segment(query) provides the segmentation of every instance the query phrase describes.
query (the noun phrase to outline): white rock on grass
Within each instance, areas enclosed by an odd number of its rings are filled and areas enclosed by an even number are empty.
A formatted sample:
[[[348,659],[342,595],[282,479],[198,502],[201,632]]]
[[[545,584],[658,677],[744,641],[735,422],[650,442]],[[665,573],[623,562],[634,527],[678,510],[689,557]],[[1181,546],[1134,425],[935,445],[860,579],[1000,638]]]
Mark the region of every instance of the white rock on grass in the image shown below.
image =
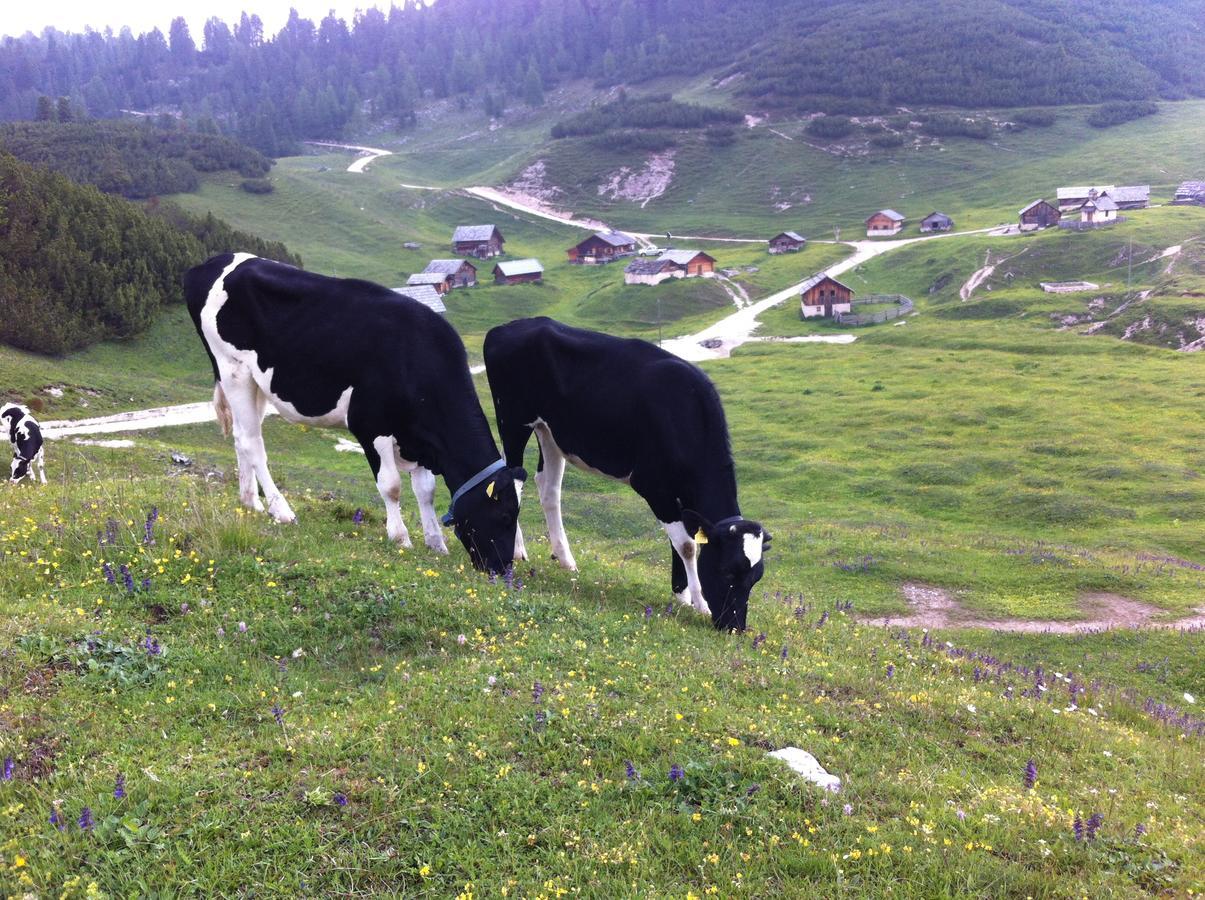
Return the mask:
[[[841,791],[841,782],[840,778],[827,772],[814,757],[806,751],[796,747],[786,747],[779,750],[769,753],[770,757],[782,760],[794,771],[806,780],[830,791],[837,792]]]

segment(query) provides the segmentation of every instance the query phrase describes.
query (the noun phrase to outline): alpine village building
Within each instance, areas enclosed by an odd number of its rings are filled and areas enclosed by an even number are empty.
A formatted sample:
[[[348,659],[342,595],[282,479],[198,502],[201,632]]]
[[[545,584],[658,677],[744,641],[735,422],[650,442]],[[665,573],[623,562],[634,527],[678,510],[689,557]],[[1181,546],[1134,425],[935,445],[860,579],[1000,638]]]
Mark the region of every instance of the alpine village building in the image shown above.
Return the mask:
[[[1150,185],[1119,186],[1107,185],[1079,186],[1057,188],[1056,195],[1057,203],[1061,213],[1081,209],[1088,200],[1106,193],[1118,209],[1136,209],[1149,207],[1150,199]]]
[[[484,259],[502,255],[505,240],[496,225],[472,225],[470,226],[457,226],[453,235],[452,244],[455,254],[462,256],[471,256]]]
[[[906,218],[897,211],[890,209],[885,209],[873,214],[865,220],[868,237],[893,235],[900,232]]]
[[[654,259],[634,259],[625,269],[624,284],[642,284],[655,285],[672,278],[709,277],[714,275],[716,260],[705,252],[694,250],[666,250]]]
[[[824,273],[817,273],[801,285],[801,318],[824,317],[832,317],[838,314],[851,312],[854,290]]]
[[[1044,199],[1038,199],[1020,210],[1019,215],[1021,231],[1028,231],[1040,229],[1057,225],[1061,217],[1059,209]]]
[[[794,231],[783,231],[769,240],[769,253],[775,255],[790,252],[799,252],[806,243],[806,239]]]
[[[526,259],[512,260],[498,263],[493,270],[495,283],[501,285],[509,285],[542,281],[544,269],[537,259],[527,258]]]
[[[458,288],[475,286],[477,282],[477,268],[471,263],[466,260],[458,259],[434,259],[429,262],[424,270],[423,274],[439,273],[450,277],[449,288]]]
[[[633,237],[619,232],[604,232],[600,231],[586,238],[567,251],[569,262],[579,264],[604,264],[636,253],[636,242]]]
[[[1117,221],[1118,204],[1106,193],[1097,194],[1094,190],[1089,193],[1088,199],[1079,207],[1080,217],[1080,223],[1086,225],[1099,225]]]
[[[950,231],[953,227],[953,220],[948,216],[940,212],[935,211],[928,215],[921,221],[920,230],[923,233],[940,232]]]

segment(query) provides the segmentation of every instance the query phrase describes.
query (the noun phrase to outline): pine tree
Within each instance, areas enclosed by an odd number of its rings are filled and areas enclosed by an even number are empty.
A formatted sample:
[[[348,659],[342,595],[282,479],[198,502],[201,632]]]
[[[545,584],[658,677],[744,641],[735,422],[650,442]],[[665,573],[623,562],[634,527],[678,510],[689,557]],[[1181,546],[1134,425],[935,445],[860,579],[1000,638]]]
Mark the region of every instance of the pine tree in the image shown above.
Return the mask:
[[[544,84],[534,58],[530,56],[523,88],[524,103],[532,107],[538,107],[544,105]]]

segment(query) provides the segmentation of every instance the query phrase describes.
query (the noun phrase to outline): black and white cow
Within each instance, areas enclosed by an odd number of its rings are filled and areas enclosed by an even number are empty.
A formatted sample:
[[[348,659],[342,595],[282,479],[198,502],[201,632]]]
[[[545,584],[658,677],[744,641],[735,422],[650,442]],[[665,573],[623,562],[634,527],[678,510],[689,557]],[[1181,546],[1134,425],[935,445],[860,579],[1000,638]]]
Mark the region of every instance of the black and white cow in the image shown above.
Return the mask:
[[[9,403],[0,408],[0,427],[7,433],[12,446],[13,456],[11,464],[10,481],[17,484],[28,477],[32,481],[46,482],[44,463],[43,435],[37,422],[26,407],[15,403]],[[36,467],[38,478],[33,475]]]
[[[749,593],[764,571],[763,553],[771,538],[761,525],[740,516],[734,467],[724,413],[716,389],[700,369],[647,342],[573,328],[543,317],[519,320],[492,329],[485,338],[484,355],[501,439],[508,464],[518,466],[533,430],[538,440],[541,458],[535,478],[554,556],[569,570],[577,569],[561,520],[561,484],[566,462],[628,483],[645,500],[666,531],[672,546],[672,589],[680,600],[711,616],[717,629],[745,629]],[[525,559],[526,551],[520,531],[516,539],[516,555]]]
[[[462,342],[450,324],[421,304],[371,282],[327,277],[245,253],[217,255],[184,275],[188,308],[211,360],[215,376],[214,406],[225,433],[233,430],[238,463],[240,497],[245,506],[263,510],[257,491],[262,488],[269,514],[279,522],[294,522],[295,515],[269,474],[261,427],[268,402],[288,421],[348,428],[364,449],[386,508],[388,537],[406,547],[412,546],[399,507],[401,472],[409,472],[428,548],[448,553],[434,505],[437,475],[442,475],[453,496],[444,524],[451,524],[476,567],[499,572],[511,564],[518,514],[517,482],[527,477],[503,463],[472,383]]]

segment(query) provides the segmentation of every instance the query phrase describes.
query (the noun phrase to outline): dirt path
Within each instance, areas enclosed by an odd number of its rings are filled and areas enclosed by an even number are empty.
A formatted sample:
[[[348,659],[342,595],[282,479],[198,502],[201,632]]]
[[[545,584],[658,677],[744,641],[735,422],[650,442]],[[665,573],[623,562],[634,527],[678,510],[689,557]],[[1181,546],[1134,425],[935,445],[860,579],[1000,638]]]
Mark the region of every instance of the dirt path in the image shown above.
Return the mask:
[[[76,420],[48,420],[40,423],[44,436],[52,441],[71,436],[125,432],[172,426],[202,423],[216,419],[211,402],[200,402],[125,412],[112,415]],[[275,414],[274,410],[269,409],[269,414]]]
[[[368,164],[383,156],[393,155],[391,150],[331,142],[313,141],[304,141],[305,144],[316,146],[359,151],[361,155],[348,166],[347,171],[354,173],[363,173]]]
[[[1018,253],[1003,258],[994,263],[991,262],[991,250],[986,251],[984,266],[973,273],[959,290],[960,299],[964,302],[970,299],[974,291],[988,279],[999,265],[1021,255],[1030,248],[1026,247]]]
[[[760,327],[759,315],[786,300],[798,297],[803,281],[742,308],[718,322],[697,333],[664,341],[662,347],[686,360],[699,361],[728,357],[735,348],[753,339],[754,332]],[[871,241],[843,242],[854,248],[855,253],[825,270],[828,275],[835,277],[860,265],[868,260],[900,247],[920,242],[988,232],[990,228],[979,230],[900,239],[891,241]],[[836,343],[853,343],[853,335],[842,335],[825,342]]]
[[[1120,628],[1136,628],[1143,627],[1182,630],[1205,629],[1205,607],[1198,608],[1196,615],[1170,620],[1155,620],[1164,610],[1137,600],[1107,593],[1090,593],[1081,597],[1080,606],[1085,618],[1077,621],[1056,621],[1025,619],[989,619],[963,607],[952,592],[943,588],[916,583],[906,583],[900,589],[910,609],[908,614],[862,619],[865,624],[884,626],[919,627],[929,629],[952,628],[980,628],[989,630],[1020,633],[1076,634]]]

